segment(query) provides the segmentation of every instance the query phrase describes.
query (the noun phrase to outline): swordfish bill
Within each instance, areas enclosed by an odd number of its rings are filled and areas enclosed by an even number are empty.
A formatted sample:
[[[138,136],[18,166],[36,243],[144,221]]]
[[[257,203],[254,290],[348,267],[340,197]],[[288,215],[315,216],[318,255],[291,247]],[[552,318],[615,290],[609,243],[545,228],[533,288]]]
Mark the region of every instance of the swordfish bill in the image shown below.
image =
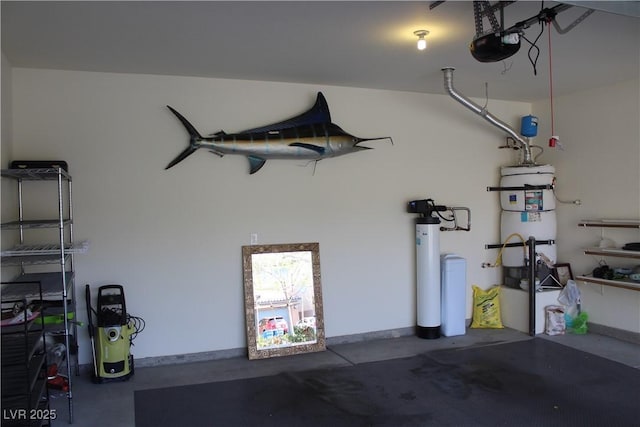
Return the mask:
[[[311,109],[299,115],[283,121],[234,133],[218,132],[204,138],[189,121],[171,106],[167,106],[183,125],[189,134],[189,146],[164,168],[169,169],[182,161],[200,148],[207,149],[221,157],[227,154],[242,155],[248,159],[250,167],[250,174],[254,174],[263,167],[267,159],[298,159],[314,161],[369,149],[358,145],[360,142],[387,139],[391,137],[362,138],[351,135],[332,122],[327,103],[322,93],[318,92],[315,104]]]

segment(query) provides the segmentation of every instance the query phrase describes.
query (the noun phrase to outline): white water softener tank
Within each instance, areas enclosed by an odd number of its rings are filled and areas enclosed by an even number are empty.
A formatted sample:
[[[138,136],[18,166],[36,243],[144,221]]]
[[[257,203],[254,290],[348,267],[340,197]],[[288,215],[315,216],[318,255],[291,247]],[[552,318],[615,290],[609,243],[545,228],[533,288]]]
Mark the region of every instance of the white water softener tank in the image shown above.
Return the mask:
[[[458,255],[452,254],[442,254],[441,259],[441,334],[448,337],[453,336],[464,335],[466,331],[466,290],[467,286],[466,275],[466,260]]]
[[[502,212],[501,217],[501,240],[503,244],[514,233],[521,235],[525,241],[532,235],[536,240],[555,240],[557,232],[557,222],[555,210],[555,198],[551,186],[554,181],[555,168],[550,165],[542,165],[538,166],[514,166],[502,168],[500,186],[503,189],[500,194]],[[524,266],[524,252],[522,247],[513,247],[502,250],[502,264],[506,267],[519,267]],[[553,262],[556,262],[556,243],[549,245],[536,245],[536,253],[542,253]],[[508,243],[514,243],[521,240],[512,238]],[[542,186],[549,186],[549,189],[541,189]]]
[[[436,339],[440,337],[441,314],[441,284],[440,261],[440,220],[435,217],[428,216],[416,218],[416,257],[417,279],[417,336],[426,339]]]

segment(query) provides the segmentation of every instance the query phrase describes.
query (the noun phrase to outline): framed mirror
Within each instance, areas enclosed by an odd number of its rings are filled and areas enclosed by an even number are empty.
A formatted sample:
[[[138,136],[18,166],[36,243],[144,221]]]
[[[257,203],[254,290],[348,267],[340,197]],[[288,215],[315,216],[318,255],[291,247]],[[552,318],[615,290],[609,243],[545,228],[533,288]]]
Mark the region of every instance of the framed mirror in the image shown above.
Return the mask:
[[[248,354],[249,359],[258,359],[326,350],[324,331],[323,310],[320,270],[319,243],[299,243],[295,244],[256,245],[242,247]]]

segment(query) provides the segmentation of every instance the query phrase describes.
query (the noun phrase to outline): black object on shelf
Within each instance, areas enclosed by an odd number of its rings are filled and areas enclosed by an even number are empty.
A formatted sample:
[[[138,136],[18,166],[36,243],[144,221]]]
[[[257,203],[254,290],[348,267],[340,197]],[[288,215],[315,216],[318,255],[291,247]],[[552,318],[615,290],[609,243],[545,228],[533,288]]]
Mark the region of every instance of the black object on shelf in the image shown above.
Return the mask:
[[[622,248],[623,250],[636,251],[640,251],[640,242],[636,242],[632,243],[629,243],[625,244]]]
[[[10,168],[15,169],[47,169],[51,168],[55,169],[60,168],[67,172],[68,172],[68,165],[66,161],[56,160],[18,160],[10,162]]]

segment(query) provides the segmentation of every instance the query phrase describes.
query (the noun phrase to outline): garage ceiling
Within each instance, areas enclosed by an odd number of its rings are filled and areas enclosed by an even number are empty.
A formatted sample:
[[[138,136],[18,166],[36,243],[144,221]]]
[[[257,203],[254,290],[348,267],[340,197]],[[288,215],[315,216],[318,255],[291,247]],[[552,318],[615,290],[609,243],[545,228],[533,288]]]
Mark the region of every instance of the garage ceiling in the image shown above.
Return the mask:
[[[540,50],[536,75],[528,57],[529,44],[525,40],[517,54],[501,62],[479,63],[469,54],[468,46],[475,34],[473,7],[470,1],[447,1],[430,10],[430,2],[341,1],[173,2],[169,1],[117,2],[23,2],[1,1],[2,51],[11,64],[17,67],[228,78],[356,87],[443,94],[441,67],[456,67],[456,87],[469,96],[485,97],[487,83],[490,98],[523,101],[547,98],[549,93],[549,39],[546,29],[536,45]],[[552,28],[551,36],[554,94],[559,95],[638,78],[640,65],[640,2],[567,2],[577,4],[587,3],[598,10],[563,36]],[[543,4],[537,1],[519,1],[505,8],[505,27],[536,15]],[[574,6],[556,16],[559,25],[565,29],[588,10],[581,6]],[[414,30],[429,29],[427,51],[417,51]],[[533,42],[544,26],[536,23],[526,30],[526,37]],[[558,2],[544,2],[544,8],[555,6]]]

